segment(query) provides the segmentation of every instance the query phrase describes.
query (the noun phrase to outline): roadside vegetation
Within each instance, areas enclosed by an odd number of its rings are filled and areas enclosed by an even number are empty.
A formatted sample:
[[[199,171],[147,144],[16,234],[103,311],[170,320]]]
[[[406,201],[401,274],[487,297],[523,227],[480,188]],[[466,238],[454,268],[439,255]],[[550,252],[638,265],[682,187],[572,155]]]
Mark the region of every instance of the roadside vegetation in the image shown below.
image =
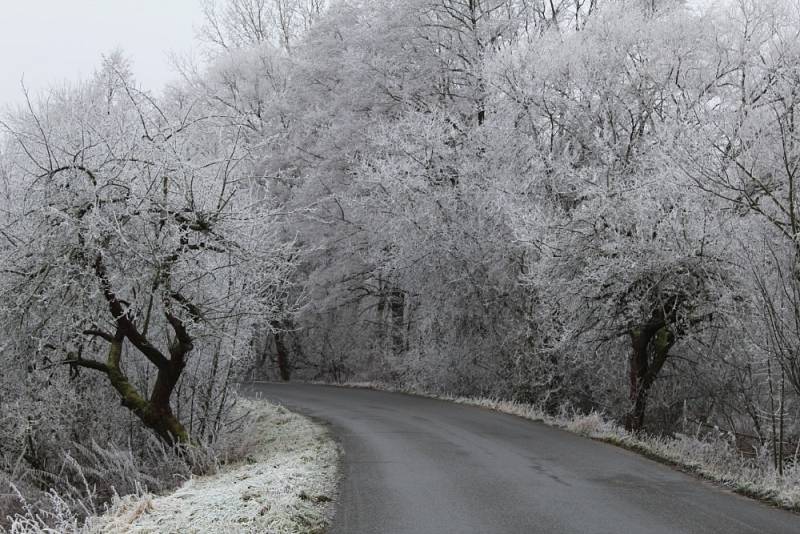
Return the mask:
[[[147,492],[141,485],[136,492],[122,496],[115,494],[104,513],[83,517],[73,512],[73,507],[55,492],[49,494],[50,509],[25,504],[21,512],[12,518],[8,531],[15,534],[52,534],[199,533],[219,532],[293,534],[321,534],[329,522],[337,487],[339,448],[326,429],[304,417],[262,400],[242,401],[236,412],[248,422],[246,430],[236,435],[236,441],[228,443],[227,460],[205,475],[191,477],[176,488],[160,495]]]

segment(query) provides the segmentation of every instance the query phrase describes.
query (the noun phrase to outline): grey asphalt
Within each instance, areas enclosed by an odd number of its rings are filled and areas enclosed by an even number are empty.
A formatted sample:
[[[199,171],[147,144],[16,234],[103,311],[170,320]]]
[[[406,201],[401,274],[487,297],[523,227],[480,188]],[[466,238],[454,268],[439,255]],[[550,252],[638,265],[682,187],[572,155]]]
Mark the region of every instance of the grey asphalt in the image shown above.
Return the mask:
[[[328,423],[344,449],[342,482],[331,534],[402,534],[657,533],[756,533],[761,534],[800,533],[800,516],[728,492],[631,452],[524,419],[479,408],[402,394],[314,385],[269,383],[249,386],[249,391]]]

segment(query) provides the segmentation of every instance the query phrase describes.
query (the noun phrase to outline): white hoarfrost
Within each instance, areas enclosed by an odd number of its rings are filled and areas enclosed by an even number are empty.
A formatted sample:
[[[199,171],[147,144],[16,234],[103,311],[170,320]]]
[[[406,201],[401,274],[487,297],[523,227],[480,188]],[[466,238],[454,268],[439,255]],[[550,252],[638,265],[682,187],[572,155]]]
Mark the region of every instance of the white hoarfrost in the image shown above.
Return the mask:
[[[106,515],[89,520],[87,531],[94,533],[226,533],[307,534],[323,532],[331,515],[337,480],[338,447],[326,429],[305,417],[263,401],[247,401],[247,408],[255,413],[256,431],[252,438],[261,441],[246,462],[224,468],[219,473],[190,480],[172,494],[164,496],[128,496],[117,500]]]

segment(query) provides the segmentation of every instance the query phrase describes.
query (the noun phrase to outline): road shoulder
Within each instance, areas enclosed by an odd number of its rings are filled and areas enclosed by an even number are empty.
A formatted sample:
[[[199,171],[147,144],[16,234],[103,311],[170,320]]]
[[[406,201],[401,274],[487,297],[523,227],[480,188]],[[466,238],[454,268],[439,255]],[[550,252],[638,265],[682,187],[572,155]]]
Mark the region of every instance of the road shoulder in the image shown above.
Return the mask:
[[[245,400],[244,405],[253,413],[255,426],[249,439],[258,439],[259,445],[245,462],[224,467],[218,474],[190,479],[173,493],[165,496],[141,495],[117,499],[107,514],[90,520],[88,531],[98,533],[198,533],[221,532],[287,534],[319,534],[324,532],[332,517],[339,473],[339,448],[326,428],[308,418],[262,400]]]

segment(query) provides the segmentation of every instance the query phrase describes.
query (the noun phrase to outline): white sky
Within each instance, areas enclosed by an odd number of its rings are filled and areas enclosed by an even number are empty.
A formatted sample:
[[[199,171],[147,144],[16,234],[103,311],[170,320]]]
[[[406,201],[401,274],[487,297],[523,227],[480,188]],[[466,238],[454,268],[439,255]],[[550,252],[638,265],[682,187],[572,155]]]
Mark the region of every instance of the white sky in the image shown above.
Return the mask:
[[[195,35],[202,21],[201,0],[0,0],[0,110],[6,105],[22,103],[21,82],[24,75],[25,86],[34,94],[66,80],[73,81],[89,75],[100,65],[101,56],[119,48],[133,61],[133,69],[139,83],[146,89],[157,91],[173,77],[168,52],[184,53],[196,46]],[[689,0],[693,4],[707,4],[716,0]]]
[[[102,54],[106,54],[118,47],[133,61],[133,69],[137,79],[144,88],[157,91],[173,77],[168,56],[169,51],[184,53],[195,47],[195,33],[202,21],[200,0],[0,0],[0,106],[18,103],[22,100],[20,82],[24,74],[25,85],[34,93],[67,80],[74,80],[90,75],[100,63]]]

